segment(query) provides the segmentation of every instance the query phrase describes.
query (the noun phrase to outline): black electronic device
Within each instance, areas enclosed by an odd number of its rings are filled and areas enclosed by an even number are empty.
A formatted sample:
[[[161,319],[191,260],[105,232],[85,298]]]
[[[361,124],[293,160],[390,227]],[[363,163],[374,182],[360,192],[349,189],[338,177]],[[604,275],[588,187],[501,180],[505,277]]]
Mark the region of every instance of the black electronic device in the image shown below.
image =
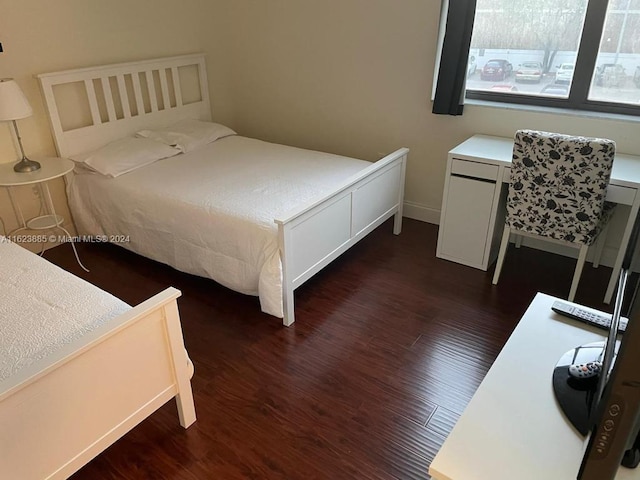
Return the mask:
[[[638,434],[640,425],[640,319],[636,314],[630,321],[605,387],[602,397],[598,403],[594,417],[595,421],[578,476],[579,480],[614,480],[621,464],[625,467],[636,468],[640,460],[640,447]]]
[[[640,461],[640,301],[636,301],[639,279],[632,280],[632,268],[640,234],[640,212],[638,213],[622,265],[611,323],[606,340],[596,359],[602,363],[601,374],[593,386],[586,389],[588,393],[583,397],[587,400],[588,412],[587,429],[592,432],[577,475],[578,480],[614,480],[621,464],[625,467],[635,468]],[[620,320],[623,308],[629,320],[625,331],[620,341],[616,341]],[[556,372],[554,372],[554,389],[556,381]]]

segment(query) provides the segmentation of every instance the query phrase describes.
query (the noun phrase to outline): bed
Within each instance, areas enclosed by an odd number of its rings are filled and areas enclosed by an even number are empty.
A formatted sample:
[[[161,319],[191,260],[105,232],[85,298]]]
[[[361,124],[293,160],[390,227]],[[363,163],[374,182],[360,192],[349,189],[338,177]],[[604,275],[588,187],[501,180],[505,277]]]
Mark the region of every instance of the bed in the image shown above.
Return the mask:
[[[184,348],[176,301],[181,292],[171,287],[133,308],[109,294],[0,236],[0,395],[0,470],[2,478],[39,479],[67,478],[161,406],[175,396],[180,424],[186,428],[196,420],[190,381],[193,369]]]
[[[373,163],[345,157],[279,145],[231,134],[199,149],[159,161],[116,178],[103,178],[87,173],[74,176],[68,183],[69,206],[80,234],[124,239],[123,247],[186,272],[204,276],[240,292],[259,296],[262,310],[281,319],[287,327],[294,322],[294,290],[385,221],[394,216],[394,234],[401,232],[405,169],[408,149],[402,148]],[[141,131],[161,128],[188,119],[212,121],[204,55],[194,54],[181,56],[38,75],[59,156],[72,158]]]

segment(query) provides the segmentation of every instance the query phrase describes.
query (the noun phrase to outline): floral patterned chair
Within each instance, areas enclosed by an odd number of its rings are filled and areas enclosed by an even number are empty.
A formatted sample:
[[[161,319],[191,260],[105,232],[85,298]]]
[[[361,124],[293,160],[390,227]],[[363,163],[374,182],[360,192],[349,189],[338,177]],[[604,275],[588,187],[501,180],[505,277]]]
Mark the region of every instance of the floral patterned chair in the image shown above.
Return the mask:
[[[573,302],[589,247],[601,236],[596,248],[594,267],[598,266],[607,226],[615,205],[605,201],[606,191],[609,181],[615,153],[615,144],[612,140],[572,136],[528,130],[519,130],[515,136],[511,174],[507,202],[507,216],[493,281],[497,285],[511,234],[533,237],[579,248],[578,259],[568,299]]]

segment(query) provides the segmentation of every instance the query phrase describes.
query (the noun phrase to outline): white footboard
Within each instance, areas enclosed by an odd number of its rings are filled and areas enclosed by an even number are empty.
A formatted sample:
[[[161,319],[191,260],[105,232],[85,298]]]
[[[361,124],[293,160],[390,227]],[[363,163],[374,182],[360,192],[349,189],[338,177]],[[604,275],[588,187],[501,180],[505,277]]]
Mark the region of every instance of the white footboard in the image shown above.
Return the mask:
[[[0,477],[10,479],[42,479],[67,478],[169,400],[176,396],[180,424],[186,428],[196,420],[190,381],[190,368],[184,347],[176,301],[180,294],[177,289],[169,288],[67,346],[55,355],[28,367],[0,395]]]
[[[283,287],[284,325],[289,326],[294,322],[294,290],[333,260],[394,214],[394,233],[399,234],[401,230],[405,172],[408,149],[402,148],[374,163],[344,183],[335,191],[289,214],[285,218],[275,220],[279,231],[279,246],[281,255],[283,272]]]

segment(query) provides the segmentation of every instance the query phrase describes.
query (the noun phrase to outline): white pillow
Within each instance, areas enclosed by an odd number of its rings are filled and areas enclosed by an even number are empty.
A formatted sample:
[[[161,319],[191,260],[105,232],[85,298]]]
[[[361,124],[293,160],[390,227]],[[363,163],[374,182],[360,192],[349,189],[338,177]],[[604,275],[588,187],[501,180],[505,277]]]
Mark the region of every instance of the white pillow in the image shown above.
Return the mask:
[[[156,130],[144,130],[137,132],[137,136],[152,139],[167,145],[173,146],[179,149],[183,152],[189,152],[197,149],[220,138],[237,134],[233,130],[221,124],[191,119],[186,119],[168,127]]]
[[[161,159],[170,157],[179,154],[180,150],[146,138],[127,137],[112,142],[92,152],[75,155],[70,159],[87,166],[97,172],[110,177],[116,177]]]

